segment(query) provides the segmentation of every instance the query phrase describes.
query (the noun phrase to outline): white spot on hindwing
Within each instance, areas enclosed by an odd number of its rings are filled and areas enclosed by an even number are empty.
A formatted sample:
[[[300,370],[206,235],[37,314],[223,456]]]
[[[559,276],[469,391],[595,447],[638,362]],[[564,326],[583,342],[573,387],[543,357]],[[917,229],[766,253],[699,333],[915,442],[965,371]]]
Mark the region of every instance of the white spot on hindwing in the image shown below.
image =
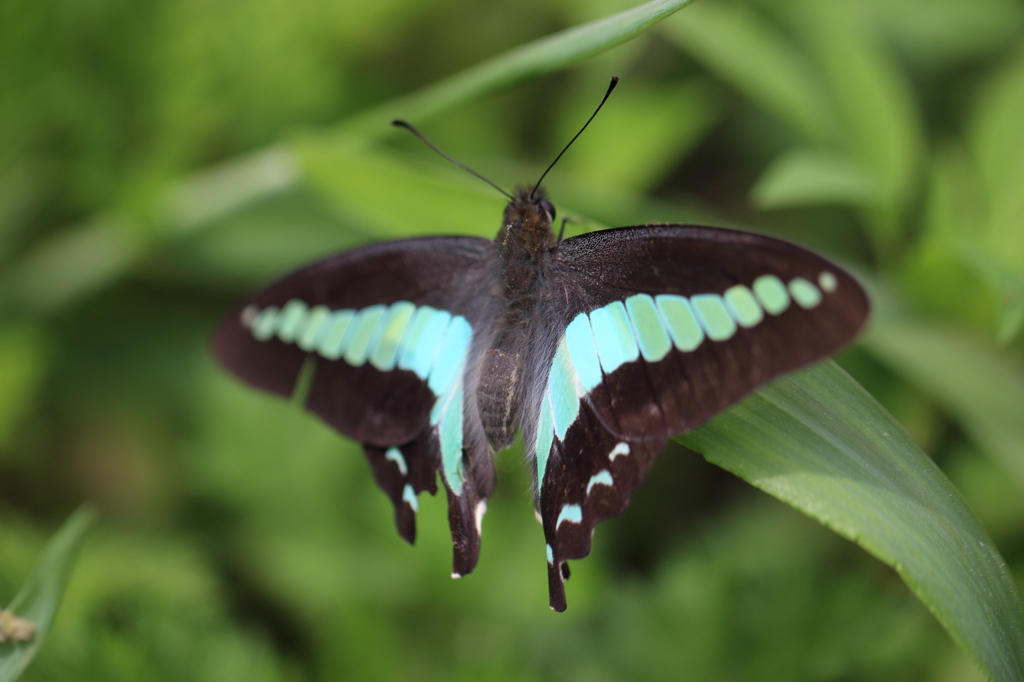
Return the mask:
[[[478,502],[475,511],[475,521],[478,534],[482,534],[482,521],[487,509],[486,501],[482,500]]]
[[[404,477],[408,474],[408,470],[406,462],[403,456],[398,448],[393,447],[386,449],[385,456],[386,459],[394,462],[397,466],[401,475]]]
[[[418,500],[415,492],[411,485],[406,484],[403,489],[403,500],[409,505],[413,512],[418,512]]]
[[[629,444],[625,442],[619,442],[611,451],[608,456],[609,461],[613,461],[618,456],[628,456],[631,452]]]
[[[248,305],[242,310],[240,318],[241,318],[241,324],[246,328],[250,328],[255,320],[260,310],[255,305]]]
[[[591,477],[587,487],[587,495],[589,495],[593,487],[597,485],[602,485],[610,487],[614,487],[614,482],[610,470],[602,470]]]
[[[582,522],[582,510],[580,506],[575,504],[567,504],[563,506],[556,522],[556,530],[560,527],[563,522],[578,524]]]

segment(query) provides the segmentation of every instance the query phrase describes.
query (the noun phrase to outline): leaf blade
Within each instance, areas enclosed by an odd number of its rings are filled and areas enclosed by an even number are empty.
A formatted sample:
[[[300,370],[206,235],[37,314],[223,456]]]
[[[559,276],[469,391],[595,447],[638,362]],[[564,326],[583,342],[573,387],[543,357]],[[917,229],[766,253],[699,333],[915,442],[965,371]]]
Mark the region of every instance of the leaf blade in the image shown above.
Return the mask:
[[[80,508],[64,524],[47,545],[43,555],[32,574],[12,601],[7,610],[28,621],[35,627],[34,637],[29,642],[11,642],[0,644],[0,682],[11,682],[19,677],[41,647],[52,623],[64,592],[72,568],[85,535],[95,519],[95,513],[89,508]]]
[[[834,363],[828,361],[773,382],[702,427],[677,439],[702,454],[711,462],[730,471],[759,488],[815,518],[894,568],[980,668],[994,680],[1019,680],[1024,672],[1024,608],[1005,564],[987,534],[948,479],[884,410]]]

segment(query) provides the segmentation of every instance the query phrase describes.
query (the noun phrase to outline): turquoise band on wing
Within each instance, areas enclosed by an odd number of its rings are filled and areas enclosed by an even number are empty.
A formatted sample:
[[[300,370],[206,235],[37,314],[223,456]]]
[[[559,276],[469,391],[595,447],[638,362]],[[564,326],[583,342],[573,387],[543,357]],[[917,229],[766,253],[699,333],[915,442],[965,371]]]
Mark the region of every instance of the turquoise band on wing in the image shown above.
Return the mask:
[[[542,487],[554,440],[562,440],[579,413],[581,400],[599,385],[605,376],[642,356],[645,361],[654,363],[664,359],[673,347],[682,352],[693,352],[707,340],[718,342],[730,340],[742,328],[753,328],[765,320],[767,315],[778,316],[785,312],[794,300],[801,308],[812,309],[822,302],[824,294],[836,291],[840,283],[834,273],[823,271],[817,278],[818,286],[803,277],[795,277],[786,284],[779,277],[769,274],[758,277],[748,286],[738,283],[722,293],[697,294],[689,297],[672,294],[638,294],[577,315],[568,325],[552,359],[537,421],[537,431],[534,445],[538,490]],[[587,493],[596,485],[611,485],[611,473],[604,471],[594,475],[587,485]],[[573,505],[567,505],[560,520],[572,520],[575,513]],[[257,316],[252,327],[271,325]]]
[[[242,312],[242,321],[257,341],[269,341],[275,338],[332,361],[341,360],[356,368],[368,364],[383,372],[399,369],[410,371],[426,382],[436,398],[430,414],[430,424],[437,429],[440,445],[443,477],[456,496],[461,494],[463,482],[463,387],[462,374],[473,336],[472,326],[463,316],[402,300],[388,305],[374,305],[358,310],[331,310],[325,305],[310,306],[300,299],[291,299],[282,306],[269,306],[260,311],[251,307]],[[397,448],[386,450],[386,458],[394,462],[404,477],[407,473],[407,464]],[[408,485],[402,496],[416,511],[416,497]]]

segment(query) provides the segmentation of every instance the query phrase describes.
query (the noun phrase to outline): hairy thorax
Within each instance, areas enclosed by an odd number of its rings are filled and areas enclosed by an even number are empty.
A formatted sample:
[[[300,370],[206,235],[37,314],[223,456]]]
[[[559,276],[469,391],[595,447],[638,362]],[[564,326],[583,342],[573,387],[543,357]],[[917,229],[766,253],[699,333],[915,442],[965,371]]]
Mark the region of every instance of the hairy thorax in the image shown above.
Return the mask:
[[[522,404],[525,358],[530,345],[529,330],[533,327],[530,323],[537,313],[538,284],[543,275],[544,263],[556,245],[551,228],[551,217],[545,208],[543,193],[520,190],[506,209],[502,228],[497,239],[497,256],[495,263],[499,285],[496,326],[492,339],[482,356],[477,393],[478,406],[487,436],[495,449],[508,448],[522,421]]]

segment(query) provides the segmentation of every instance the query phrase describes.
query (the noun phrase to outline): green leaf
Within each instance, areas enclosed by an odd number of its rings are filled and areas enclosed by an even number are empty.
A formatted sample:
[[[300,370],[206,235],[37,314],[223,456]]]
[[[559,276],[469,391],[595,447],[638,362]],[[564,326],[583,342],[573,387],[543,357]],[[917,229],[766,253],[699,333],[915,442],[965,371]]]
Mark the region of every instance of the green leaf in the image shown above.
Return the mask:
[[[46,339],[39,329],[31,327],[13,325],[7,322],[6,328],[0,328],[0,458],[2,458],[8,441],[21,421],[32,409],[35,397],[46,372]]]
[[[365,232],[377,239],[436,234],[477,234],[490,237],[497,232],[505,200],[495,191],[461,171],[424,167],[422,162],[374,148],[349,146],[344,144],[326,145],[311,141],[296,144],[295,149],[308,183],[340,211],[352,216],[365,225]]]
[[[587,129],[587,145],[579,145],[560,162],[559,173],[570,172],[579,178],[640,191],[653,187],[699,142],[720,117],[717,91],[708,84],[697,79],[669,88],[639,84],[623,84],[624,96],[602,112]],[[587,98],[580,97],[561,117],[559,138],[569,140],[592,110],[594,104]]]
[[[867,0],[858,4],[868,9],[874,22],[882,28],[888,40],[896,44],[900,51],[916,64],[924,66],[934,71],[998,52],[1018,36],[1024,17],[1024,8],[1013,0],[892,0]]]
[[[389,132],[388,122],[395,118],[407,118],[419,123],[444,112],[525,80],[558,71],[629,40],[691,3],[694,0],[653,0],[647,3],[601,19],[567,29],[521,46],[402,98],[390,101],[343,122],[338,129],[345,135],[369,138],[380,137]]]
[[[877,246],[884,247],[893,243],[902,229],[900,219],[908,207],[917,174],[923,141],[922,127],[909,84],[858,9],[849,3],[822,3],[815,0],[803,0],[784,6],[791,14],[790,21],[799,29],[810,49],[825,81],[831,90],[836,108],[841,113],[843,148],[856,157],[878,182],[882,202],[870,223]]]
[[[0,682],[11,682],[18,678],[34,657],[44,642],[62,598],[70,574],[86,532],[94,521],[95,513],[86,507],[74,512],[48,544],[41,560],[33,573],[6,610],[31,623],[35,634],[28,642],[7,642],[0,645]]]
[[[988,286],[993,295],[1000,314],[998,334],[998,340],[1005,344],[1010,342],[1019,332],[1024,324],[1024,268],[1015,268],[1006,264],[1004,260],[985,245],[977,245],[971,242],[965,242],[958,245],[957,253],[964,262],[974,268]]]
[[[826,204],[869,205],[876,201],[879,195],[877,183],[857,162],[839,154],[823,152],[810,149],[795,149],[777,157],[758,180],[751,192],[751,199],[759,209],[769,209]]]
[[[860,12],[846,5],[803,0],[792,5],[794,24],[800,27],[822,73],[831,90],[844,120],[844,140],[849,149],[859,155],[863,161],[876,170],[893,186],[893,191],[903,191],[917,154],[921,136],[921,128],[909,85]]]
[[[993,680],[1020,680],[1024,674],[1024,608],[1005,564],[985,530],[947,478],[892,418],[869,395],[830,360],[773,382],[699,429],[677,438],[680,442],[702,453],[706,459],[813,517],[894,568],[963,649]]]
[[[883,309],[877,310],[874,322],[865,339],[867,348],[890,367],[923,390],[946,410],[981,448],[997,460],[1024,489],[1024,369],[1009,355],[985,346],[952,329],[889,314]]]
[[[758,104],[791,126],[809,142],[819,144],[834,140],[839,131],[838,122],[827,101],[821,97],[822,88],[808,59],[792,46],[792,42],[747,3],[699,3],[677,19],[663,24],[660,30],[678,47],[703,63],[707,68]]]

